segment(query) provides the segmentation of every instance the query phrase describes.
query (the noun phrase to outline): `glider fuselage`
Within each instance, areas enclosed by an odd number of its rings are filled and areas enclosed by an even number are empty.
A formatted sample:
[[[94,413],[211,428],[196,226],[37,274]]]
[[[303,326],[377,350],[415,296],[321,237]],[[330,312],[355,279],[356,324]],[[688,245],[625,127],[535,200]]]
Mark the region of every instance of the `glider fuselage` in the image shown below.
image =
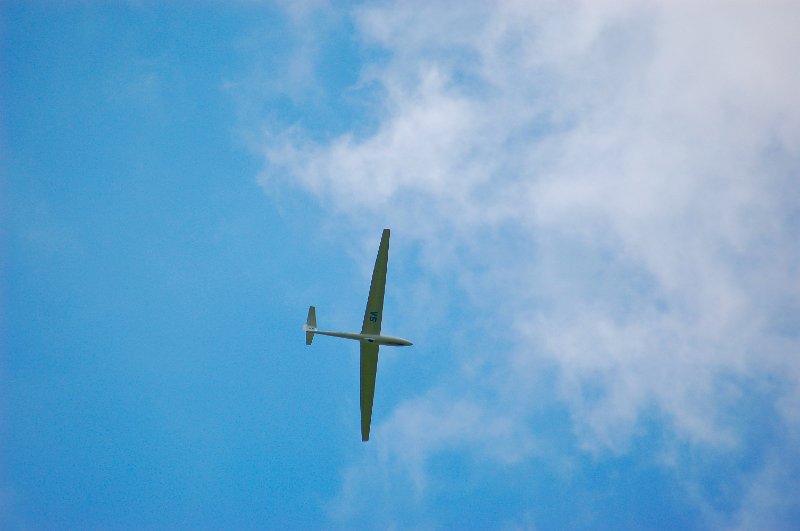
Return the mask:
[[[376,344],[390,346],[410,346],[414,344],[406,339],[392,336],[369,334],[365,334],[349,332],[323,331],[310,328],[303,328],[307,332],[311,331],[315,334],[363,341]]]

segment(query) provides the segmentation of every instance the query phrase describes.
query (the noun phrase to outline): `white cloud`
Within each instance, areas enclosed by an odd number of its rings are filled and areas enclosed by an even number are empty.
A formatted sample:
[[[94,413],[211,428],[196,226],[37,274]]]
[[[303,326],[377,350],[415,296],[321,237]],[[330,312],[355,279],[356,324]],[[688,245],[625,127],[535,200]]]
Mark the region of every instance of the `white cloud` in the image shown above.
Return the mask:
[[[280,168],[336,209],[383,221],[419,240],[429,257],[451,248],[449,266],[474,296],[469,301],[475,310],[495,309],[501,299],[517,316],[500,334],[519,334],[520,341],[495,369],[497,405],[453,396],[455,404],[471,403],[468,418],[491,417],[494,409],[507,407],[506,393],[523,398],[543,368],[556,367],[559,398],[568,404],[582,445],[593,452],[624,451],[645,411],[655,409],[683,440],[731,449],[747,429],[726,410],[752,390],[741,381],[776,387],[776,410],[796,441],[800,391],[798,352],[800,245],[799,241],[800,95],[800,10],[793,3],[618,2],[470,4],[408,3],[362,7],[357,13],[358,26],[365,40],[390,52],[388,60],[365,67],[363,82],[378,85],[383,99],[375,130],[343,135],[325,144],[305,141],[296,132],[274,138],[263,150],[268,164],[261,178],[265,185]],[[398,407],[380,430],[392,431],[390,440],[419,441],[390,447],[420,484],[426,456],[466,439],[485,455],[500,433],[517,433],[512,426],[483,435],[467,420],[426,439],[426,420],[442,412],[428,401],[414,399]],[[512,247],[500,240],[511,233],[517,240]],[[515,420],[524,424],[524,406]],[[481,275],[469,273],[479,263]]]

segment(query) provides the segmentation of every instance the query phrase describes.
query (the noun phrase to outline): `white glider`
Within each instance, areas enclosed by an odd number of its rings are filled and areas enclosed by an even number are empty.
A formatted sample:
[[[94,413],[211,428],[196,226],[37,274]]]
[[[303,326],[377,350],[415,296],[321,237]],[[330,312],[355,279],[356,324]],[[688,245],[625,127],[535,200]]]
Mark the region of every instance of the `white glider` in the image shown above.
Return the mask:
[[[306,323],[303,327],[306,335],[306,344],[311,345],[315,334],[356,340],[360,341],[360,393],[362,441],[368,441],[369,437],[373,404],[378,357],[379,346],[408,346],[413,344],[409,341],[398,337],[381,335],[381,327],[388,258],[389,242],[390,230],[384,228],[373,273],[361,333],[317,330],[315,306],[310,306]]]

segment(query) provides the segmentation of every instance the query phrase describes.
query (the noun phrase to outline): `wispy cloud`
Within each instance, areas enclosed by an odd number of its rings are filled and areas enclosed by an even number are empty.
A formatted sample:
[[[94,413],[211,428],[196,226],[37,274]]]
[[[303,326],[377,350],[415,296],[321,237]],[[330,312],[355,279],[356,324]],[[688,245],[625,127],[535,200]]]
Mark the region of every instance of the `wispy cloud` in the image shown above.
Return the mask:
[[[468,302],[477,314],[502,305],[514,314],[497,334],[520,339],[496,358],[489,381],[495,392],[490,400],[478,399],[441,383],[438,402],[414,398],[400,405],[378,430],[392,440],[381,459],[399,462],[421,486],[425,456],[465,443],[485,455],[499,440],[525,431],[528,392],[543,370],[553,370],[557,398],[567,404],[580,446],[591,453],[625,452],[644,416],[655,411],[680,441],[731,452],[740,447],[754,417],[738,418],[729,411],[756,395],[770,397],[765,410],[782,425],[780,444],[762,443],[771,456],[759,483],[736,503],[769,506],[781,493],[772,471],[797,455],[786,441],[798,442],[800,273],[800,189],[796,176],[800,165],[800,34],[800,10],[792,4],[629,2],[606,3],[477,3],[456,9],[443,3],[408,3],[363,7],[355,15],[363,40],[389,54],[364,68],[362,83],[376,85],[380,103],[375,129],[348,133],[323,143],[308,140],[302,132],[278,133],[262,148],[267,164],[261,179],[265,184],[282,172],[336,209],[386,222],[417,239],[427,256],[451,249],[447,265],[474,296]],[[493,429],[476,429],[506,407],[509,392],[523,402]],[[797,505],[774,503],[785,519],[797,513]],[[742,526],[758,525],[758,512],[742,512]],[[432,432],[429,418],[451,419]],[[458,411],[443,411],[440,403],[450,402]]]

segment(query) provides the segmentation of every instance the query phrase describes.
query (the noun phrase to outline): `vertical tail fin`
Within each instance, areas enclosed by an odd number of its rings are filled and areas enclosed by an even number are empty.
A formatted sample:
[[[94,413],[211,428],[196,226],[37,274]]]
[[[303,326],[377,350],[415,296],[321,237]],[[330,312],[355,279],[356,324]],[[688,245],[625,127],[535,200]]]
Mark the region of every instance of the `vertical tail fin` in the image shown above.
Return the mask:
[[[306,333],[306,345],[311,345],[313,340],[314,332],[316,329],[316,314],[314,306],[310,306],[308,311],[308,315],[306,323],[303,328]]]

